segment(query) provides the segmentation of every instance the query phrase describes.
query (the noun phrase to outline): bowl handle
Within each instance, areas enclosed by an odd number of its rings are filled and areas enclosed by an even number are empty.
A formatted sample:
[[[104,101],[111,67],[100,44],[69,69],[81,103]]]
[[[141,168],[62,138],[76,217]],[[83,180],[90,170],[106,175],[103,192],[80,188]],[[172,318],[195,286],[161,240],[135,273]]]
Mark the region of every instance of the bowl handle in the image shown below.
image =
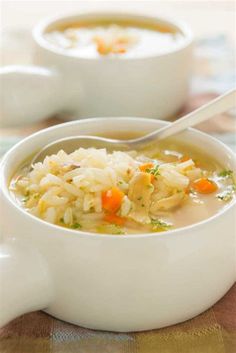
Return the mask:
[[[46,308],[52,300],[52,287],[46,262],[42,256],[37,250],[17,244],[14,240],[6,244],[0,244],[0,327],[2,327],[15,318],[25,313]]]
[[[20,126],[36,122],[45,119],[63,109],[64,104],[63,85],[63,81],[61,75],[56,71],[46,68],[38,66],[6,66],[1,68],[0,69],[0,98],[1,106],[0,123],[2,127]]]

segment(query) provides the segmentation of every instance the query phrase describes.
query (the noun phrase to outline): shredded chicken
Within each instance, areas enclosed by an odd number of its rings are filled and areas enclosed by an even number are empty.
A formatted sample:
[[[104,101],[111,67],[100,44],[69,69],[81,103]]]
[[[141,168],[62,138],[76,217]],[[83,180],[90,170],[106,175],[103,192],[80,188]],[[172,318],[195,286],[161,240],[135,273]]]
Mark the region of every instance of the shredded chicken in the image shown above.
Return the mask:
[[[151,182],[151,175],[147,173],[139,172],[134,175],[130,182],[128,194],[129,199],[132,201],[132,208],[129,214],[129,217],[136,221],[140,223],[149,223],[150,219],[148,215],[149,213],[149,209],[151,201],[151,196],[153,189]]]
[[[152,202],[150,209],[150,212],[155,215],[156,214],[161,210],[168,211],[166,210],[170,210],[176,207],[184,200],[185,194],[183,191],[178,191],[180,192],[177,192],[171,196]]]
[[[157,176],[156,180],[153,183],[154,187],[154,191],[152,195],[152,201],[157,201],[161,199],[169,197],[173,192],[173,188],[170,187],[165,184],[162,177],[161,176]]]
[[[171,187],[174,188],[183,189],[187,187],[189,183],[189,178],[179,172],[176,166],[171,164],[162,164],[161,166],[160,164],[159,171],[161,176],[166,185]]]

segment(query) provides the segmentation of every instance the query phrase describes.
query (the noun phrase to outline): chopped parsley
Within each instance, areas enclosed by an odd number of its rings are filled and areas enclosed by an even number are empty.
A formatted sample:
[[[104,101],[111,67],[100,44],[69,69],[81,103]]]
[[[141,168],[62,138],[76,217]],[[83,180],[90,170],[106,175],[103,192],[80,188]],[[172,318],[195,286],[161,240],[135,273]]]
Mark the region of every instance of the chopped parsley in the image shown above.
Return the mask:
[[[224,170],[219,173],[218,174],[219,177],[232,177],[233,175],[233,171],[231,170]]]
[[[97,227],[97,232],[106,234],[119,235],[124,235],[125,233],[125,232],[122,227],[118,226],[120,225],[112,224],[105,224]]]
[[[24,203],[28,201],[30,197],[30,192],[28,191],[27,190],[26,195],[25,193],[23,200],[22,198],[22,202],[24,202]]]
[[[217,195],[217,198],[221,200],[226,202],[231,200],[232,198],[232,196],[230,192],[224,192],[222,193]]]
[[[81,224],[80,224],[77,222],[74,223],[70,226],[65,224],[64,218],[62,216],[59,220],[61,224],[62,223],[64,225],[70,227],[68,228],[77,229],[81,229],[82,228]]]
[[[81,229],[82,228],[81,224],[77,223],[75,223],[71,225],[71,228],[74,229]]]
[[[236,185],[234,184],[235,185],[231,185],[226,188],[226,190],[225,190],[219,194],[217,196],[218,199],[226,202],[229,201],[233,198],[233,196],[236,191]]]
[[[122,228],[116,225],[115,224],[116,228],[116,230],[111,234],[118,235],[124,235],[125,233],[123,229],[122,231]]]
[[[159,219],[151,219],[152,230],[155,232],[167,231],[168,230],[172,228],[172,224],[165,222]]]
[[[219,173],[218,174],[219,177],[223,178],[227,178],[231,179],[233,184],[228,186],[227,187],[226,189],[217,195],[217,197],[218,199],[226,202],[230,201],[233,197],[236,191],[236,183],[234,178],[233,171],[231,170],[224,170]]]
[[[160,176],[159,169],[159,165],[157,164],[152,168],[148,168],[147,167],[146,172],[151,174],[155,176],[156,178],[159,174]]]
[[[113,223],[107,226],[108,233],[109,232],[114,235],[121,235],[125,234],[124,230],[118,225]]]

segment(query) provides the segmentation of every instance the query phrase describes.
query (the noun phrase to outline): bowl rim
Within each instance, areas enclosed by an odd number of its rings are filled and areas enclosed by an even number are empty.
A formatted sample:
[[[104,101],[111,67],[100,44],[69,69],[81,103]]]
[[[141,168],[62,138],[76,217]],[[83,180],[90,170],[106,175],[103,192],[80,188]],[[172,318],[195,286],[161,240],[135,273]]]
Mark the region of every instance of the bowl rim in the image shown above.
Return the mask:
[[[4,169],[8,163],[8,159],[15,151],[19,146],[23,145],[37,136],[43,135],[46,132],[63,129],[64,126],[71,126],[88,122],[103,122],[109,119],[118,120],[135,121],[138,119],[144,123],[148,120],[151,122],[157,122],[166,125],[171,123],[169,122],[157,119],[152,119],[140,117],[113,117],[109,118],[99,117],[91,118],[67,122],[49,127],[36,132],[23,139],[16,144],[5,154],[0,163],[0,182],[3,195],[10,204],[20,212],[22,216],[29,217],[35,222],[48,227],[54,230],[62,233],[69,234],[72,236],[99,238],[121,239],[131,239],[155,237],[163,237],[173,236],[190,231],[193,229],[199,228],[213,222],[230,210],[236,205],[236,197],[217,212],[210,217],[202,221],[178,228],[156,233],[143,233],[127,234],[120,236],[113,234],[96,233],[76,230],[62,227],[45,221],[40,218],[33,215],[28,212],[14,201],[14,200],[10,194],[7,181],[4,176]],[[236,166],[236,154],[225,144],[216,138],[208,134],[193,128],[189,128],[184,131],[190,131],[197,135],[201,136],[206,139],[208,139],[213,143],[217,144],[229,154]]]
[[[93,61],[102,61],[100,62],[109,61],[136,61],[167,56],[181,51],[189,46],[193,43],[193,33],[189,26],[183,21],[176,20],[166,16],[158,16],[146,14],[136,11],[131,12],[125,11],[94,11],[90,11],[70,12],[66,14],[58,14],[53,16],[49,16],[43,19],[33,28],[32,33],[33,38],[40,47],[60,56],[72,58],[82,61],[86,60]],[[73,54],[66,50],[58,48],[50,43],[44,36],[47,27],[57,22],[75,19],[78,18],[85,18],[91,16],[96,18],[112,17],[123,18],[125,17],[139,21],[146,20],[154,22],[161,22],[177,28],[183,35],[184,39],[178,46],[163,53],[159,53],[147,54],[143,56],[131,57],[122,57],[118,56],[110,57],[83,57]]]

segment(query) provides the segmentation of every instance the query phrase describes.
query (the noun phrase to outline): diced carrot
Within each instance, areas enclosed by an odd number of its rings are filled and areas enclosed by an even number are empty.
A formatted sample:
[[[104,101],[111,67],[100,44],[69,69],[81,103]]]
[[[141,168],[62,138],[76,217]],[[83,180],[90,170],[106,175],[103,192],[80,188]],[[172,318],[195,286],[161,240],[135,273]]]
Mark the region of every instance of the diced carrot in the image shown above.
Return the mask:
[[[190,193],[192,185],[191,186],[191,182],[185,189],[185,193],[188,194]]]
[[[125,221],[125,218],[123,218],[119,216],[118,216],[115,214],[107,214],[104,216],[104,220],[107,222],[112,223],[118,225],[124,225]]]
[[[102,193],[102,205],[103,209],[104,209],[110,213],[114,213],[120,208],[124,194],[121,190],[116,187],[114,187]]]
[[[142,172],[146,172],[149,168],[150,169],[154,167],[154,164],[150,162],[151,163],[146,163],[139,166],[139,170]]]
[[[126,49],[122,46],[116,46],[112,49],[112,53],[117,54],[121,54],[126,53]]]
[[[179,161],[182,163],[183,162],[187,161],[191,159],[189,156],[185,155],[186,156],[181,157]]]
[[[179,159],[180,164],[181,163],[187,161],[191,159],[189,156],[183,156],[183,157]],[[193,160],[196,167],[199,167],[200,165],[198,161],[194,160]]]
[[[111,51],[110,45],[100,38],[96,38],[95,41],[97,46],[97,50],[99,54],[104,55],[106,55],[110,53]]]
[[[218,189],[217,184],[213,181],[206,178],[201,178],[193,182],[193,188],[198,192],[204,194],[212,193],[216,191]]]
[[[155,179],[155,176],[152,174],[150,174],[151,179],[151,183],[153,183]]]

